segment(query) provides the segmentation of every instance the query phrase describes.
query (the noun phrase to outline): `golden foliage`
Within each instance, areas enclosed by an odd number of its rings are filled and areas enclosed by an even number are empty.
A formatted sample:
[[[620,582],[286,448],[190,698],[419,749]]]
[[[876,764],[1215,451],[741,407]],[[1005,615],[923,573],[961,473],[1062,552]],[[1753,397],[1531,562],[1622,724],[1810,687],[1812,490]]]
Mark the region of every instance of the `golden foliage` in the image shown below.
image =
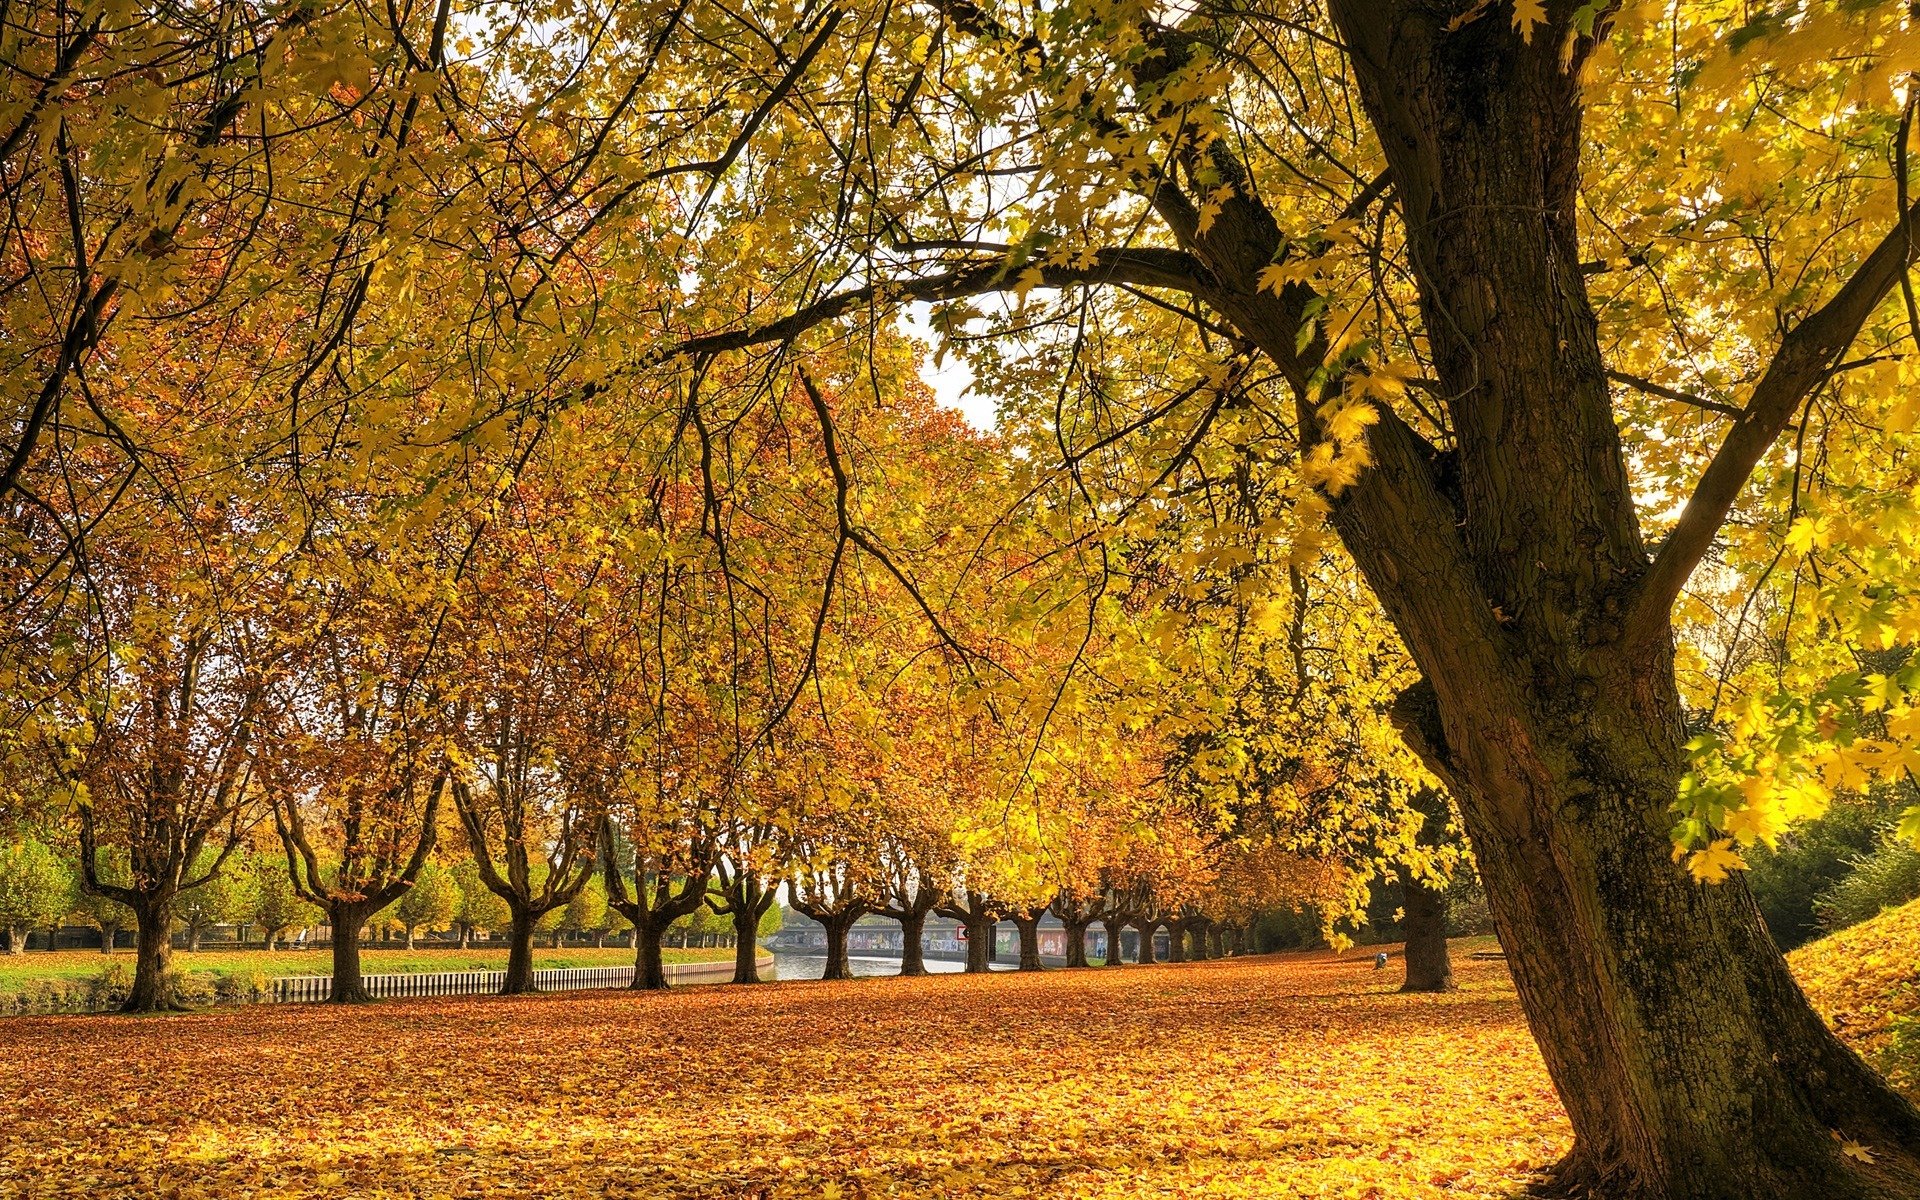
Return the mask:
[[[1150,969],[701,989],[647,996],[624,993],[384,1004],[374,1009],[275,1008],[212,1013],[132,1025],[70,1018],[16,1019],[0,1027],[5,1059],[35,1068],[0,1073],[0,1196],[443,1197],[1316,1196],[1403,1200],[1502,1196],[1566,1149],[1568,1131],[1503,970],[1465,961],[1456,995],[1402,997],[1362,959],[1315,954]]]

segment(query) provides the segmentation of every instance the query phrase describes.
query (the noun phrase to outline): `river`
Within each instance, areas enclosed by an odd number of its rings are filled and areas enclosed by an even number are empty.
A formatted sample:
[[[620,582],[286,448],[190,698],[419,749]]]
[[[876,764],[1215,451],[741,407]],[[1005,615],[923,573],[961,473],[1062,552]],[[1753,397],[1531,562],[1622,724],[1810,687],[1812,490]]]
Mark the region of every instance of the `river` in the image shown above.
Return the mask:
[[[823,955],[809,955],[786,953],[775,953],[776,978],[780,980],[808,980],[819,979],[824,971],[826,959]],[[895,958],[855,957],[850,958],[852,973],[857,977],[898,975],[901,960]],[[929,959],[925,964],[929,973],[958,973],[964,970],[965,962],[934,960]],[[1012,968],[1003,964],[994,964],[993,970],[1006,970]]]

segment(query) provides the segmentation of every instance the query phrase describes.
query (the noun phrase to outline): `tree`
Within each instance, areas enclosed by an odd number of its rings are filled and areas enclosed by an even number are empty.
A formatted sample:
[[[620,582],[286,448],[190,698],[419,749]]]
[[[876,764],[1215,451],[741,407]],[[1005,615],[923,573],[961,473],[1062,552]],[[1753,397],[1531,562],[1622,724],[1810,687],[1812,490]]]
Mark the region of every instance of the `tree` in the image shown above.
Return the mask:
[[[458,713],[445,678],[448,561],[465,561],[447,544],[459,535],[435,528],[406,537],[341,503],[328,537],[315,539],[313,568],[301,577],[300,602],[313,618],[288,683],[290,716],[274,743],[274,823],[297,896],[324,912],[331,929],[331,1003],[365,1003],[371,999],[361,981],[360,930],[412,890],[431,859],[451,772],[449,753]]]
[[[393,907],[393,919],[404,928],[406,948],[413,949],[416,930],[441,928],[453,920],[460,896],[460,890],[453,872],[434,863],[423,864],[408,888]]]
[[[201,875],[204,881],[177,894],[173,914],[187,930],[189,951],[200,951],[202,937],[208,928],[220,924],[244,922],[252,907],[254,881],[235,859],[217,867],[213,861],[216,856],[211,851],[202,851],[202,862],[196,864],[195,873]]]
[[[301,897],[288,871],[283,856],[264,853],[249,859],[245,866],[254,881],[251,890],[252,906],[246,917],[262,928],[267,950],[272,951],[281,933],[289,928],[306,924],[321,914]]]
[[[598,879],[592,879],[569,902],[563,911],[560,927],[563,932],[577,934],[600,934],[603,940],[609,912],[606,892]]]
[[[470,857],[456,864],[452,873],[460,895],[452,918],[460,932],[460,945],[464,949],[471,943],[473,932],[501,930],[511,922],[511,912],[504,901],[481,880],[477,863]]]
[[[29,836],[0,847],[0,929],[7,933],[9,954],[25,952],[28,933],[33,928],[57,926],[73,905],[75,885],[72,873],[52,847]]]

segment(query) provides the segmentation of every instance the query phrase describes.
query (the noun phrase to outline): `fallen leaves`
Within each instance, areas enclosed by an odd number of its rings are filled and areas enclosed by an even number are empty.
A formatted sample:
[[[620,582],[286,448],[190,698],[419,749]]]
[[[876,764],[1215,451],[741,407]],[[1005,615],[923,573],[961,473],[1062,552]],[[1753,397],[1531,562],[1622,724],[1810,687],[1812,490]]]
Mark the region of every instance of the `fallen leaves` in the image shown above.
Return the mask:
[[[1570,1135],[1504,973],[1497,964],[1461,963],[1462,990],[1449,996],[1401,997],[1360,961],[1320,954],[1139,969],[695,989],[665,994],[585,993],[529,998],[388,1003],[368,1009],[260,1008],[161,1019],[23,1018],[0,1024],[0,1128],[0,1196],[548,1197],[1209,1196],[1425,1198],[1502,1195],[1564,1151]]]

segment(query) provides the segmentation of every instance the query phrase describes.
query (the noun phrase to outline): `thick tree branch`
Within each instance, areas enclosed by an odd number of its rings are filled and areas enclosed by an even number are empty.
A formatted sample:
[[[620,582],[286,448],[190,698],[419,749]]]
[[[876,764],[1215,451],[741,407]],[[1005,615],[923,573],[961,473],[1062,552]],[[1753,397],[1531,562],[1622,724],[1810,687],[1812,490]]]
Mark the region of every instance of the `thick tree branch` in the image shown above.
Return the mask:
[[[1630,597],[1622,636],[1629,642],[1643,642],[1666,628],[1672,604],[1709,548],[1753,471],[1812,390],[1826,380],[1873,312],[1898,284],[1912,256],[1907,231],[1915,212],[1909,210],[1830,300],[1796,326],[1785,337],[1737,421],[1701,477],[1681,516]]]

